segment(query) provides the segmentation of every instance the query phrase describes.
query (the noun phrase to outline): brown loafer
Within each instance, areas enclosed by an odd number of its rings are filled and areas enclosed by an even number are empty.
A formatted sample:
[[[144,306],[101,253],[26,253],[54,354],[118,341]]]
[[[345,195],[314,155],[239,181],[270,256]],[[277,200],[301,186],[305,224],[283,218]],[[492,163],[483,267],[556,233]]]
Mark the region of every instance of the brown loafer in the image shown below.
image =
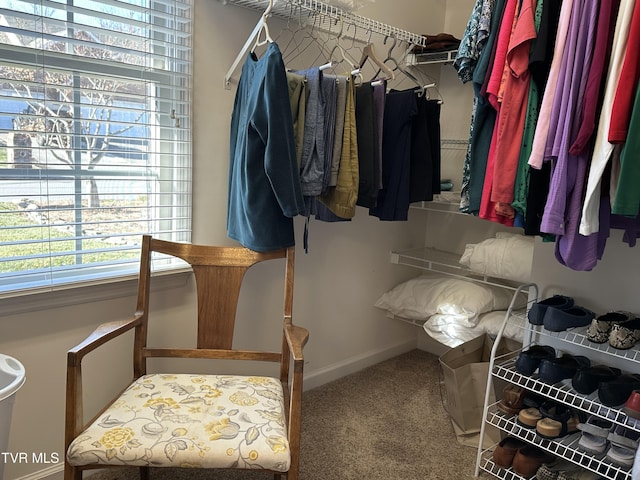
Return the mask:
[[[549,463],[555,459],[552,455],[532,445],[527,445],[518,450],[515,455],[512,464],[513,470],[520,475],[527,478],[533,476],[544,463]]]
[[[528,445],[528,443],[523,440],[513,437],[506,437],[497,445],[493,452],[493,460],[496,465],[502,468],[508,468],[511,466],[515,456],[519,449]]]

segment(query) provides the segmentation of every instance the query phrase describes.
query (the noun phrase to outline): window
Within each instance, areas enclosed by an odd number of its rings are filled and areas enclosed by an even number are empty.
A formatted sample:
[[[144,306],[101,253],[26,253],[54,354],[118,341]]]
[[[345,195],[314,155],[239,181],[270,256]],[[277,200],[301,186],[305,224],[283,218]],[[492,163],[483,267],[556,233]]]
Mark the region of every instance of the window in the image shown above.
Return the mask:
[[[189,241],[191,237],[191,86],[192,0],[2,0],[0,8],[0,296],[8,296],[127,276],[137,272],[141,234],[147,233],[170,240]]]

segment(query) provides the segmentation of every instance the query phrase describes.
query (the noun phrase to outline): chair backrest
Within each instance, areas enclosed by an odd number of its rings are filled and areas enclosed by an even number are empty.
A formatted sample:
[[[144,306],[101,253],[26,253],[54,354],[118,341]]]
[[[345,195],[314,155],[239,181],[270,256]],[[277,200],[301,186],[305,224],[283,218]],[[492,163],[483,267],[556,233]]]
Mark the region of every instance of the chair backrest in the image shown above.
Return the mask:
[[[219,247],[172,242],[143,236],[137,304],[137,313],[142,316],[141,326],[136,329],[134,361],[134,373],[136,377],[146,373],[146,359],[152,357],[216,358],[281,362],[281,375],[287,375],[288,367],[283,360],[290,355],[286,343],[282,341],[282,351],[270,352],[239,350],[233,348],[233,338],[238,300],[243,279],[248,269],[259,262],[275,259],[285,259],[284,281],[283,326],[292,322],[294,251],[294,247],[268,252],[258,252],[242,247]],[[195,348],[148,348],[146,339],[148,328],[151,270],[151,260],[154,252],[179,258],[191,266],[195,277],[197,300],[197,343]]]

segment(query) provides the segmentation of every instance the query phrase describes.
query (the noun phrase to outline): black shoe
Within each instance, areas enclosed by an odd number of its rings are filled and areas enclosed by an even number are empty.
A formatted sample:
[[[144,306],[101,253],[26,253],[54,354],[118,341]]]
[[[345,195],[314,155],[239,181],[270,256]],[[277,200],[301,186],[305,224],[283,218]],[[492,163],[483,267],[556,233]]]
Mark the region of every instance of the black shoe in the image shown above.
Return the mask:
[[[623,374],[610,381],[606,382],[601,382],[598,387],[598,397],[601,403],[609,407],[616,407],[624,404],[635,389],[640,389],[640,375],[634,374]]]
[[[590,360],[585,356],[565,354],[563,356],[558,358],[544,359],[540,362],[539,369],[539,375],[540,379],[548,383],[554,384],[564,379],[571,378],[575,375],[578,369],[585,368],[590,366]]]
[[[572,378],[572,387],[576,392],[587,395],[597,390],[600,383],[610,381],[622,374],[620,369],[603,365],[595,365],[579,369]]]
[[[530,375],[534,373],[543,359],[550,359],[555,358],[556,354],[554,347],[543,345],[533,345],[527,350],[521,352],[515,362],[515,367],[518,372],[525,375]]]

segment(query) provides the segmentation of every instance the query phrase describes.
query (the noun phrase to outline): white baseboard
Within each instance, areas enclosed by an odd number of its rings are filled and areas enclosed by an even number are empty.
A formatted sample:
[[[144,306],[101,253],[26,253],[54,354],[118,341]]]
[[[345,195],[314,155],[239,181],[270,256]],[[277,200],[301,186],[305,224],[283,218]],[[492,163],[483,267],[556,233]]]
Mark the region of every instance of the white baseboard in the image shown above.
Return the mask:
[[[18,478],[13,479],[15,480],[63,480],[64,474],[64,463],[53,465],[46,468]]]
[[[372,350],[336,363],[327,366],[319,370],[309,372],[304,378],[304,390],[308,390],[345,376],[354,373],[363,369],[412,350],[416,348],[416,340],[412,339],[380,350]]]

